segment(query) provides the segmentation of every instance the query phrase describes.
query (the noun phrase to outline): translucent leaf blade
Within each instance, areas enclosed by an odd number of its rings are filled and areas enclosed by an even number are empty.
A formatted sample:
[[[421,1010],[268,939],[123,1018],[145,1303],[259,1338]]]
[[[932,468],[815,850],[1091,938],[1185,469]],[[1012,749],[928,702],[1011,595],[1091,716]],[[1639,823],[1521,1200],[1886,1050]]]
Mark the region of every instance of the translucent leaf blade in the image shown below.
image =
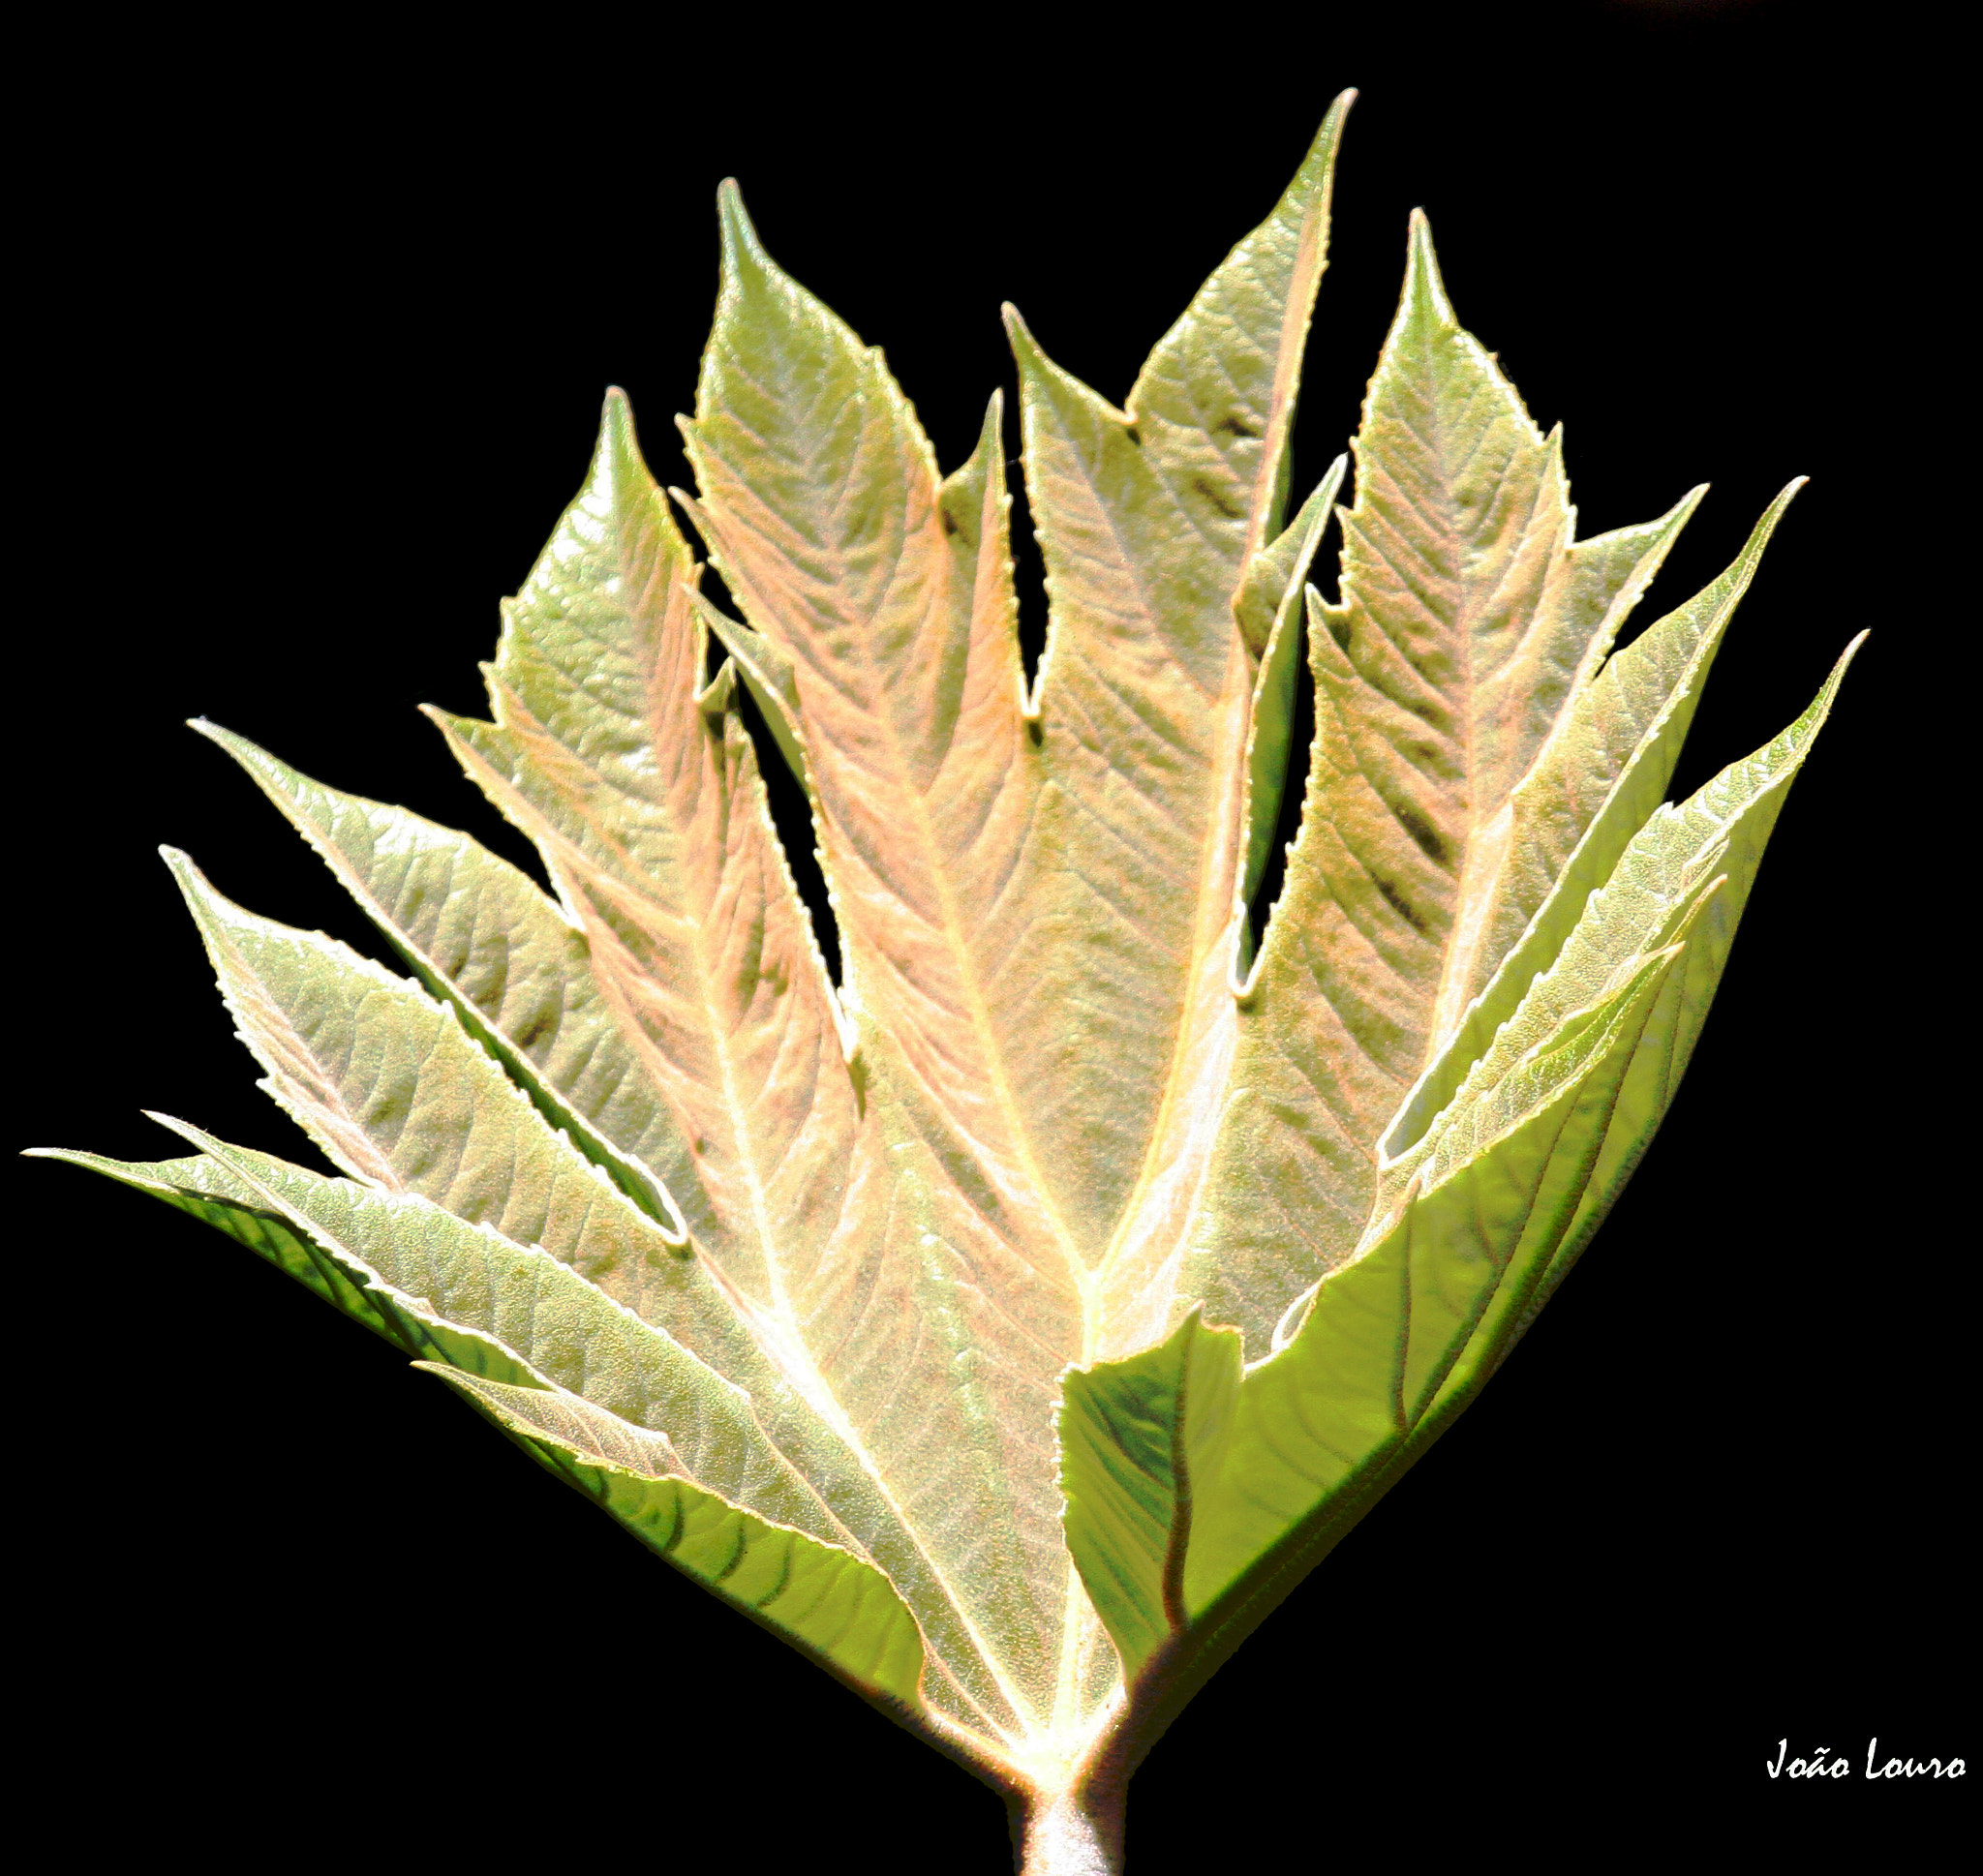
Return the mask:
[[[839,1222],[857,1115],[830,985],[770,820],[748,736],[726,702],[728,679],[702,687],[706,643],[694,606],[695,566],[640,455],[624,397],[609,398],[589,478],[505,617],[504,638],[490,679],[495,724],[436,715],[472,778],[537,843],[571,919],[586,933],[589,970],[641,1074],[662,1101],[688,1165],[670,1180],[697,1240],[755,1307],[780,1316],[788,1281],[801,1283]]]
[[[1389,1141],[1388,1177],[1394,1181],[1428,1154],[1448,1159],[1466,1150],[1459,1142],[1498,1085],[1528,1056],[1547,1045],[1578,1013],[1602,999],[1620,972],[1676,935],[1678,924],[1699,907],[1699,933],[1690,939],[1668,1071],[1663,1071],[1662,1110],[1685,1064],[1721,975],[1767,838],[1793,780],[1821,730],[1863,633],[1842,656],[1812,704],[1783,734],[1743,761],[1729,766],[1678,807],[1660,806],[1626,846],[1602,890],[1591,894],[1550,969],[1533,981],[1420,1140],[1411,1138],[1415,1116],[1407,1109]]]
[[[592,968],[694,1149],[707,1208],[689,1219],[790,1385],[850,1450],[920,1557],[920,1583],[889,1561],[936,1655],[998,1731],[1023,1732],[1021,1709],[1053,1700],[1054,1647],[1067,1601],[1052,1488],[1050,1413],[1056,1372],[1078,1346],[1077,1299],[1050,1265],[1043,1279],[1019,1197],[986,1166],[979,1139],[904,1067],[905,1052],[865,1020],[858,1054],[843,1047],[842,1026],[772,829],[748,737],[729,700],[730,676],[695,690],[706,641],[685,554],[617,407],[611,408],[590,482],[513,608],[493,682],[498,724],[445,723],[468,769],[537,841],[590,942]],[[1002,525],[984,461],[958,537]],[[744,641],[776,699],[784,692],[762,640]],[[599,690],[605,722],[587,718]]]
[[[1192,521],[1201,552],[1219,542],[1228,559],[1224,591],[1235,593],[1250,560],[1280,533],[1289,485],[1289,458],[1304,351],[1316,294],[1327,261],[1328,227],[1336,156],[1354,90],[1334,100],[1301,165],[1267,218],[1235,247],[1146,361],[1125,406],[1143,434],[1141,444]]]
[[[1722,577],[1609,660],[1572,703],[1558,737],[1513,796],[1509,863],[1498,883],[1476,970],[1494,968],[1410,1099],[1393,1139],[1408,1142],[1448,1104],[1470,1065],[1481,1055],[1539,973],[1552,966],[1592,892],[1603,886],[1632,836],[1644,826],[1663,796],[1716,652],[1798,482],[1790,484],[1759,522],[1741,554]]]
[[[1052,362],[1014,313],[1007,312],[1021,376],[1028,498],[1046,567],[1051,621],[1038,687],[1041,849],[1053,856],[1067,927],[1084,938],[1054,953],[1041,992],[1066,1014],[1053,1043],[1040,1121],[1058,1140],[1051,1171],[1086,1238],[1100,1245],[1099,1324],[1088,1350],[1109,1355],[1162,1340],[1193,1292],[1181,1256],[1236,1038],[1229,986],[1245,942],[1244,897],[1271,832],[1268,809],[1284,778],[1288,668],[1254,669],[1284,588],[1263,600],[1279,561],[1313,552],[1314,521],[1282,540],[1288,437],[1308,322],[1326,251],[1329,195],[1346,97],[1337,100],[1296,177],[1266,221],[1234,250],[1156,349],[1120,411]],[[1250,737],[1256,691],[1264,736]]]
[[[685,1228],[675,1190],[700,1197],[699,1183],[678,1123],[641,1068],[593,979],[586,937],[527,877],[466,836],[407,812],[316,783],[243,738],[202,721],[192,726],[230,753],[307,840],[437,997],[453,1004],[470,1033],[496,1056],[553,1128],[562,1128],[667,1230]]]
[[[525,1096],[468,1036],[450,1008],[321,935],[300,933],[248,913],[214,892],[184,856],[169,853],[168,862],[193,913],[240,1034],[268,1073],[268,1091],[345,1171],[386,1190],[416,1193],[470,1223],[485,1223],[515,1242],[554,1244],[579,1266],[639,1268],[650,1256],[666,1258],[679,1248],[575,1150],[549,1131]]]
[[[170,1123],[331,1256],[386,1292],[397,1309],[426,1323],[447,1366],[514,1385],[548,1387],[574,1395],[626,1426],[657,1437],[670,1457],[667,1469],[776,1522],[852,1548],[855,1540],[768,1437],[744,1390],[728,1382],[665,1334],[620,1306],[544,1251],[462,1220],[415,1195],[374,1191],[348,1180],[329,1180],[269,1161],[258,1162],[182,1123]]]
[[[1540,978],[1412,1158],[1451,1159],[1488,1089],[1585,999],[1670,933],[1685,932],[1681,956],[1649,1020],[1573,1221],[1518,1316],[1482,1358],[1497,1362],[1573,1262],[1615,1201],[1673,1100],[1723,975],[1767,841],[1792,784],[1825,722],[1864,633],[1842,656],[1811,706],[1782,735],[1742,762],[1729,766],[1677,809],[1661,808],[1628,847],[1604,892],[1594,894],[1552,971]]]
[[[699,1357],[759,1393],[781,1448],[806,1467],[914,1604],[968,1719],[994,1733],[1012,1725],[1011,1710],[965,1611],[969,1600],[945,1580],[943,1552],[917,1527],[844,1405],[847,1373],[877,1354],[871,1337],[846,1337],[850,1267],[835,1258],[783,1316],[718,1288],[702,1260],[683,1254],[544,1123],[445,1007],[329,941],[260,921],[221,899],[182,861],[175,863],[244,1036],[271,1073],[271,1091],[342,1165],[386,1190],[429,1200],[466,1224],[486,1225],[513,1244],[537,1245],[650,1322],[663,1324]],[[822,1373],[808,1337],[827,1342],[832,1360]],[[913,1317],[898,1326],[913,1337]]]
[[[702,494],[695,515],[752,630],[720,628],[804,744],[803,776],[811,793],[841,939],[846,1000],[896,1051],[915,1101],[962,1140],[996,1189],[1012,1234],[1047,1283],[1065,1283],[1078,1255],[1063,1221],[1041,1202],[1020,1038],[1026,991],[1025,896],[1013,873],[1031,830],[1033,786],[1011,582],[997,400],[970,461],[944,480],[911,409],[876,353],[772,261],[726,184],[723,287],[686,441]]]
[[[1307,639],[1318,718],[1300,828],[1257,963],[1245,984],[1209,1168],[1188,1234],[1184,1292],[1202,1298],[1209,1319],[1238,1325],[1259,1351],[1289,1300],[1354,1252],[1375,1198],[1375,1145],[1460,1012],[1511,854],[1512,802],[1692,509],[1691,498],[1659,521],[1578,543],[1557,438],[1541,435],[1490,356],[1458,323],[1441,284],[1423,217],[1415,217],[1403,297],[1368,397],[1357,443],[1358,493],[1344,526],[1342,604],[1310,598]]]

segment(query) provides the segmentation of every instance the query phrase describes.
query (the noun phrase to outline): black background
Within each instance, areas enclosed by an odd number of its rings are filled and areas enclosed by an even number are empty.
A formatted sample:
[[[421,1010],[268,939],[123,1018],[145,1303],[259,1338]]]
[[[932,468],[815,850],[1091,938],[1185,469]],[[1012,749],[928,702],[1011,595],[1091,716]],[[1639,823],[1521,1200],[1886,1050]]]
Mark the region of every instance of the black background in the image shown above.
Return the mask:
[[[229,895],[382,956],[382,945],[227,759],[178,726],[204,712],[329,782],[408,805],[526,859],[412,708],[482,711],[475,661],[585,465],[603,386],[625,385],[664,481],[715,293],[715,183],[738,174],[770,251],[887,353],[951,468],[1009,368],[995,310],[1013,299],[1054,357],[1114,399],[1205,273],[1272,202],[1335,91],[1356,84],[1297,441],[1297,495],[1345,442],[1398,288],[1408,209],[1427,207],[1460,318],[1501,356],[1541,422],[1563,421],[1584,533],[1651,517],[1702,478],[1715,486],[1640,616],[1649,620],[1716,573],[1785,479],[1810,474],[1719,664],[1675,787],[1689,790],[1793,717],[1853,632],[1875,634],[1787,809],[1690,1078],[1659,1141],[1594,1249],[1482,1401],[1199,1697],[1132,1787],[1134,1871],[1322,1866],[1374,1826],[1412,1862],[1451,1831],[1604,1867],[1623,1832],[1827,1829],[1847,1800],[1878,1812],[1894,1864],[1950,1789],[1768,1781],[1775,1748],[1970,1752],[1968,1553],[1957,1547],[1973,1233],[1959,1228],[1940,1063],[1967,1019],[1963,803],[1924,776],[1974,675],[1972,551],[1942,500],[1965,326],[1951,315],[1936,45],[1900,11],[1760,5],[1390,11],[1391,25],[1224,9],[1178,26],[848,15],[805,28],[741,13],[703,35],[550,14],[500,45],[332,35],[255,45],[160,34],[102,69],[72,47],[37,180],[47,331],[27,371],[52,408],[23,500],[15,881],[32,1142],[162,1158],[181,1149],[136,1111],[160,1106],[246,1144],[308,1159],[235,1042],[154,846],[184,845]],[[280,1842],[511,1853],[556,1832],[568,1860],[674,1859],[715,1826],[730,1868],[1005,1869],[997,1800],[653,1558],[388,1350],[192,1221],[62,1166],[26,1165],[14,1345],[58,1354],[22,1452],[34,1540],[52,1581],[17,1641],[55,1646],[56,1738],[108,1793],[97,1822],[153,1847],[258,1855]]]

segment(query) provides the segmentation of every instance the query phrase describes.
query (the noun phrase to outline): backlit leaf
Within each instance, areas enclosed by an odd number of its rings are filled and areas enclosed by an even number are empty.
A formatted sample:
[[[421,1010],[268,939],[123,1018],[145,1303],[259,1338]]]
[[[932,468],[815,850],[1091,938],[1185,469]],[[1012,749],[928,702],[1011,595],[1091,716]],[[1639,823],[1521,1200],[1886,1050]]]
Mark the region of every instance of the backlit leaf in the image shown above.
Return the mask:
[[[1015,1799],[1035,1876],[1118,1867],[1121,1780],[1190,1694],[1477,1393],[1591,1236],[1675,1096],[1785,795],[1827,715],[1846,660],[1797,723],[1675,807],[1663,802],[1703,682],[1794,482],[1722,578],[1613,651],[1701,491],[1651,522],[1578,540],[1558,433],[1538,428],[1493,356],[1457,323],[1422,215],[1412,219],[1403,295],[1362,409],[1349,506],[1340,456],[1293,513],[1293,427],[1348,93],[1282,195],[1161,338],[1119,407],[1059,367],[1012,311],[1020,456],[995,390],[970,456],[947,474],[881,354],[778,266],[725,183],[718,305],[685,438],[697,487],[669,504],[613,391],[585,483],[504,615],[484,721],[431,711],[468,775],[536,846],[551,892],[457,832],[306,777],[240,737],[202,722],[347,887],[413,976],[241,909],[168,854],[262,1084],[338,1170],[329,1176],[168,1121],[199,1155],[143,1165],[57,1153],[206,1221],[396,1346],[659,1554]],[[1007,471],[1021,461],[1050,601],[1046,651],[1029,684],[1020,649]],[[798,784],[828,899],[803,902],[772,814],[759,750]],[[1342,536],[1336,599],[1317,562],[1332,516]],[[598,1622],[588,1647],[655,1647]],[[705,552],[733,604],[703,592]]]

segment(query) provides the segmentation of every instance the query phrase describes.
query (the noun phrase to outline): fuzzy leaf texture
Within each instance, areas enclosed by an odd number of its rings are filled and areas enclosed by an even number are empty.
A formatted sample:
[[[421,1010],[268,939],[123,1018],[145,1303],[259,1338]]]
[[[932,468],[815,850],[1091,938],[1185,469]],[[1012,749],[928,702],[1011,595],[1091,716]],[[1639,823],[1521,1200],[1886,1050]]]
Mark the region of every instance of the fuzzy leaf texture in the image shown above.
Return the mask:
[[[485,722],[433,713],[468,774],[538,849],[553,894],[464,834],[307,778],[246,741],[203,722],[376,922],[411,976],[238,908],[168,855],[262,1084],[343,1176],[326,1177],[168,1121],[195,1155],[142,1165],[64,1154],[209,1222],[408,1353],[657,1552],[989,1779],[1026,1813],[1029,1869],[1117,1868],[1123,1779],[1185,1699],[1475,1394],[1590,1238],[1675,1095],[1783,798],[1823,722],[1841,673],[1784,735],[1676,806],[1663,797],[1710,663],[1791,490],[1724,576],[1614,652],[1612,646],[1701,494],[1645,524],[1577,540],[1561,451],[1451,310],[1423,217],[1413,218],[1404,291],[1354,439],[1354,501],[1341,458],[1290,515],[1291,432],[1347,93],[1274,210],[1229,257],[1156,348],[1119,409],[1055,365],[1011,309],[1026,493],[1046,568],[1050,635],[1030,684],[1019,650],[1000,398],[970,459],[946,476],[880,355],[778,267],[725,184],[720,296],[686,441],[695,494],[658,488],[614,392],[589,476],[503,620]],[[844,964],[836,985],[771,818],[746,695],[806,795]],[[1249,912],[1272,862],[1305,660],[1316,711],[1296,837],[1257,950]],[[1310,584],[1332,519],[1342,541],[1337,598]],[[737,611],[703,596],[696,536]]]

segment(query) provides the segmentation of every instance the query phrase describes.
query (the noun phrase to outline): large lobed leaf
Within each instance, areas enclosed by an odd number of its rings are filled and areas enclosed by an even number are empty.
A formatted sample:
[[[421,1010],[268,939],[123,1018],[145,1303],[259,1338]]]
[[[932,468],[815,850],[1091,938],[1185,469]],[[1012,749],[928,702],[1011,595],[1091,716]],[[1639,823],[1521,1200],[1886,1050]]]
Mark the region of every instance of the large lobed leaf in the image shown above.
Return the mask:
[[[404,1350],[660,1553],[1051,1818],[1135,1757],[1191,1690],[1474,1394],[1591,1235],[1671,1100],[1724,965],[1767,833],[1835,694],[1676,809],[1661,804],[1710,663],[1794,483],[1724,575],[1613,655],[1612,646],[1695,504],[1580,542],[1561,455],[1449,305],[1422,216],[1413,218],[1404,294],[1365,404],[1348,509],[1340,457],[1289,520],[1293,420],[1347,93],[1284,195],[1162,338],[1119,408],[1058,368],[1010,309],[1028,499],[1048,575],[1048,648],[1029,688],[1019,651],[999,398],[967,463],[946,477],[880,355],[775,264],[725,184],[720,300],[686,440],[698,494],[680,496],[742,617],[718,609],[613,392],[587,482],[504,617],[486,722],[433,713],[468,773],[538,848],[553,894],[463,834],[308,779],[238,737],[202,723],[323,858],[413,972],[413,981],[237,908],[168,855],[262,1083],[342,1173],[329,1178],[168,1121],[200,1154],[143,1165],[64,1154],[214,1224]],[[845,967],[833,983],[770,815],[746,693],[808,803]],[[1317,723],[1283,882],[1256,956],[1248,912],[1271,867],[1305,661]],[[1337,600],[1309,583],[1331,516],[1343,536]]]

